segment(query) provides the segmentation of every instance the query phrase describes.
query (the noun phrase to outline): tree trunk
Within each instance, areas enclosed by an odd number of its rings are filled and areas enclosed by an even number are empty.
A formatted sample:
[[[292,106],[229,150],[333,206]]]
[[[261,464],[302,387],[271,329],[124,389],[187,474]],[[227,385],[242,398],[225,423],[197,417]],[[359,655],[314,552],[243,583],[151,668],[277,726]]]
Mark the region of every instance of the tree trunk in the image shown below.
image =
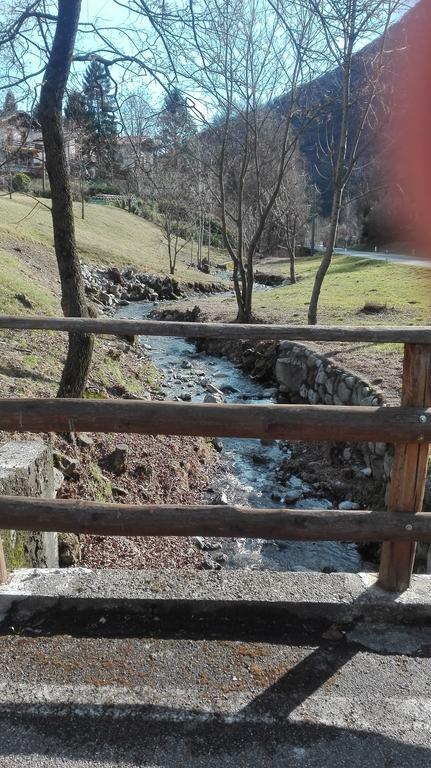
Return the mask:
[[[296,284],[296,238],[294,235],[292,245],[289,249],[290,274],[290,280],[291,284]]]
[[[242,264],[240,269],[238,264],[234,265],[234,285],[238,309],[237,313],[236,322],[241,323],[250,323],[252,318],[252,304],[254,280],[253,269],[253,255],[247,254],[247,258],[246,269]]]
[[[336,239],[342,199],[343,187],[336,190],[333,202],[330,231],[326,248],[316,275],[308,311],[308,323],[314,326],[317,322],[317,311],[320,294],[323,282],[331,263]]]
[[[345,167],[350,111],[351,69],[353,52],[354,36],[350,33],[347,50],[344,61],[343,82],[342,116],[339,141],[334,179],[334,187],[330,223],[330,229],[327,246],[316,275],[308,312],[308,323],[314,326],[317,322],[317,311],[320,294],[323,282],[332,260],[333,252],[336,240],[340,214],[346,179],[346,171]],[[356,4],[354,0],[351,10],[350,23],[353,24],[356,18]]]
[[[175,271],[175,265],[173,255],[172,236],[170,231],[167,226],[166,229],[166,233],[168,252],[169,264],[170,274],[173,275]]]
[[[41,125],[45,151],[45,161],[51,189],[54,243],[61,284],[62,296],[61,303],[64,315],[72,317],[89,317],[81,270],[76,244],[71,191],[62,124],[62,103],[69,74],[82,0],[59,0],[57,25],[40,93],[39,118]],[[81,397],[85,390],[93,349],[93,337],[88,334],[70,333],[69,346],[58,393],[58,397]]]
[[[252,317],[252,304],[254,281],[253,265],[254,257],[254,252],[247,254],[246,276],[245,297],[245,314],[246,316],[244,322],[250,323]]]
[[[242,279],[240,276],[238,262],[236,258],[233,263],[233,278],[234,290],[238,309],[237,313],[236,322],[244,322],[244,315],[245,309],[243,300],[243,296]]]

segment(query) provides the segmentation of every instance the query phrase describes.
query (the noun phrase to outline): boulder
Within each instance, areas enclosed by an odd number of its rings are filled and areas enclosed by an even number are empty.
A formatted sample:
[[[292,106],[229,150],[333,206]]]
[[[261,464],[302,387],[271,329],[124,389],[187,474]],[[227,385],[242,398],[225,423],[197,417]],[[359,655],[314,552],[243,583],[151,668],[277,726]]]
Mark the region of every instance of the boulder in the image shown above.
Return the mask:
[[[127,464],[128,446],[125,444],[118,444],[113,451],[104,458],[101,463],[105,469],[118,475],[124,473],[127,468]]]
[[[225,492],[222,492],[214,497],[214,504],[217,505],[229,505],[229,502],[227,496]]]
[[[58,549],[59,563],[60,567],[69,567],[78,565],[81,558],[81,550],[79,537],[75,534],[71,533],[58,533]]]
[[[216,395],[215,394],[207,393],[204,398],[203,402],[206,403],[210,403],[215,404],[223,402],[223,399]]]
[[[75,458],[66,456],[66,455],[58,452],[54,452],[53,457],[54,467],[60,471],[66,479],[75,479],[79,476],[79,472],[80,462]]]
[[[285,504],[288,505],[297,502],[303,496],[303,492],[302,490],[298,488],[299,489],[290,489],[286,492],[284,500]]]
[[[359,510],[361,506],[357,503],[352,501],[346,500],[339,503],[338,508],[339,510],[343,510],[347,511],[352,510]]]
[[[122,285],[123,281],[121,273],[119,269],[115,267],[112,267],[107,270],[107,275],[109,280],[116,285]]]
[[[214,385],[210,383],[206,383],[206,389],[212,394],[216,395],[222,399],[223,399],[223,392],[218,388]]]
[[[94,445],[94,441],[92,437],[86,433],[78,433],[76,436],[76,441],[78,446],[82,448],[89,448],[93,446]]]

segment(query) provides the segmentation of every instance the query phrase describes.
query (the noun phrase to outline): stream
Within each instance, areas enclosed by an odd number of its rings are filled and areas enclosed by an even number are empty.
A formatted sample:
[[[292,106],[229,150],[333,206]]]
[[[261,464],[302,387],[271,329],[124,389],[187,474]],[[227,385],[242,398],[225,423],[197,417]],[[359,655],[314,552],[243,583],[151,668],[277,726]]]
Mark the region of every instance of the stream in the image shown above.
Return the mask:
[[[308,496],[288,505],[297,508],[330,508],[334,505],[329,500],[312,497],[313,488],[304,483],[300,477],[291,476],[287,487],[277,482],[276,473],[282,460],[289,457],[289,447],[283,442],[274,441],[269,444],[256,439],[222,438],[219,442],[227,470],[212,481],[211,491],[206,494],[205,503],[216,503],[217,497],[234,504],[264,508],[282,508],[287,493],[294,497],[298,489],[306,490]],[[181,338],[159,337],[152,336],[139,339],[146,353],[162,375],[161,389],[167,399],[182,399],[201,403],[208,392],[207,383],[211,384],[223,391],[225,402],[254,404],[274,402],[276,390],[269,389],[254,381],[228,359],[197,352],[193,343]],[[356,572],[362,569],[362,561],[355,544],[347,542],[307,542],[254,539],[220,539],[222,550],[226,558],[225,567],[233,569],[241,568],[307,571],[333,571]],[[145,319],[156,306],[151,302],[137,302],[118,308],[117,317],[132,319]],[[274,497],[282,500],[274,502]]]

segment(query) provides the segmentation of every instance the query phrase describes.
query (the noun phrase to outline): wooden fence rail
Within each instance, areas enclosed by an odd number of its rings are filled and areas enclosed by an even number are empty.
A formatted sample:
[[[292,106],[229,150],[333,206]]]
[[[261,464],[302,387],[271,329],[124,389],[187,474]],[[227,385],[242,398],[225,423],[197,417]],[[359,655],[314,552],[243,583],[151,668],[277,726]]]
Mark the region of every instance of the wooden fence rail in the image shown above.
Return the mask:
[[[14,497],[0,497],[0,529],[57,531],[115,536],[210,536],[239,537],[321,541],[381,541],[389,539],[411,543],[417,539],[431,542],[431,513],[412,514],[366,511],[272,509],[261,509],[224,505],[146,505],[110,504],[84,501]]]
[[[287,405],[275,404],[261,405],[112,400],[48,399],[0,399],[0,430],[38,432],[64,432],[83,431],[113,433],[127,433],[277,439],[316,441],[382,442],[423,444],[431,442],[431,408],[395,407],[300,405]]]
[[[234,339],[252,341],[273,340],[360,342],[382,342],[420,344],[431,344],[431,327],[427,326],[388,327],[382,326],[311,326],[216,323],[205,323],[147,320],[132,320],[105,318],[63,318],[32,316],[1,316],[0,321],[0,329],[29,330],[44,330],[117,335],[166,336],[170,337]]]
[[[45,400],[0,400],[0,430],[28,432],[58,432],[83,431],[283,439],[310,441],[387,442],[396,445],[387,512],[323,510],[253,509],[230,506],[134,506],[71,501],[0,497],[0,528],[50,530],[93,533],[104,535],[207,535],[312,540],[384,541],[379,578],[382,586],[393,591],[401,591],[409,586],[417,540],[431,541],[431,514],[421,513],[431,437],[431,327],[350,327],[217,324],[101,319],[33,317],[0,317],[0,328],[125,335],[174,336],[186,338],[209,337],[254,341],[267,340],[393,342],[405,344],[402,407],[377,407],[210,404],[109,400],[98,401],[49,399]],[[0,557],[0,581],[5,576]]]

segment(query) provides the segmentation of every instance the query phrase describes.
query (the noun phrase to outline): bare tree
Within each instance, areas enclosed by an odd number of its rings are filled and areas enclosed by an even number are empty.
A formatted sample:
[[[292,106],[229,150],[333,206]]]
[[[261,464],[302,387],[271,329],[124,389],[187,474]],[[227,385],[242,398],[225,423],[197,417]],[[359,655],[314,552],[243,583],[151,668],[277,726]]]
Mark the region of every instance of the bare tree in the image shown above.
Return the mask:
[[[332,175],[332,198],[329,231],[323,257],[316,274],[308,314],[309,324],[316,324],[319,298],[324,279],[330,266],[336,241],[341,211],[347,186],[353,175],[365,163],[381,124],[383,101],[382,97],[387,85],[386,73],[390,39],[389,26],[402,2],[398,0],[308,0],[320,29],[322,61],[326,61],[327,70],[335,70],[334,77],[339,78],[339,108],[328,113],[320,143],[321,150],[329,161]],[[358,57],[358,50],[378,35],[379,39]]]
[[[176,269],[178,256],[194,236],[194,207],[195,203],[190,186],[182,170],[167,167],[170,162],[167,158],[165,163],[159,163],[155,174],[156,184],[154,193],[158,206],[159,221],[166,243],[168,253],[170,274],[174,276]]]
[[[276,203],[274,207],[273,216],[281,241],[287,249],[290,268],[290,283],[296,283],[296,255],[299,238],[303,238],[305,228],[310,218],[310,204],[307,198],[307,178],[303,162],[297,151],[288,168],[282,183]]]
[[[41,88],[38,114],[42,129],[45,151],[45,161],[51,189],[54,242],[62,290],[62,308],[65,316],[88,317],[88,311],[76,242],[70,181],[65,149],[62,114],[62,104],[71,64],[81,5],[81,0],[59,0],[55,32]],[[85,389],[93,350],[93,336],[86,334],[70,333],[69,338],[69,347],[58,393],[59,397],[81,397]]]
[[[10,72],[16,72],[15,84],[26,83],[31,76],[22,57],[26,54],[32,63],[36,52],[43,61],[43,69],[37,71],[38,75],[43,74],[38,114],[43,136],[45,151],[45,161],[51,187],[54,242],[62,289],[62,309],[66,316],[88,316],[88,311],[76,245],[71,193],[62,122],[62,102],[70,70],[80,14],[81,0],[59,0],[54,13],[47,12],[45,2],[26,3],[23,9],[14,15],[14,8],[10,9],[12,15],[0,28],[0,48],[9,50]],[[60,396],[81,396],[85,388],[92,353],[93,341],[91,335],[74,333],[69,335],[69,346],[58,394]]]
[[[214,0],[190,0],[191,17],[187,21],[188,27],[183,46],[185,60],[177,63],[195,106],[195,111],[201,127],[198,160],[216,181],[213,208],[220,216],[225,246],[233,263],[233,279],[238,310],[237,321],[245,322],[251,321],[255,258],[267,222],[278,197],[286,170],[294,153],[304,126],[310,118],[304,84],[310,77],[313,56],[307,56],[312,40],[312,17],[308,9],[298,4],[286,4],[288,19],[280,11],[281,6],[260,0],[229,0],[221,4]],[[304,89],[300,103],[297,95],[302,84]]]
[[[145,89],[141,88],[136,91],[125,96],[118,108],[118,117],[122,130],[122,134],[118,140],[120,159],[123,169],[127,176],[128,185],[131,191],[140,196],[151,191],[150,177],[153,171],[153,157],[156,147],[155,136],[158,114],[153,107],[148,93]]]
[[[145,44],[134,28],[110,29],[96,20],[90,23],[80,23],[81,0],[28,0],[17,4],[11,1],[0,12],[0,58],[2,65],[0,76],[0,92],[13,88],[33,105],[39,95],[38,116],[41,124],[45,149],[45,160],[51,187],[54,243],[62,290],[62,307],[65,315],[86,317],[88,312],[75,236],[71,190],[65,147],[62,119],[62,106],[66,85],[73,62],[98,62],[112,80],[111,67],[122,68],[133,74],[147,74],[161,83],[160,75],[156,70],[156,44],[146,35]],[[91,335],[73,333],[69,335],[69,346],[58,394],[62,396],[81,396],[85,388],[91,361],[93,342]],[[76,42],[78,32],[80,36],[79,51]]]

